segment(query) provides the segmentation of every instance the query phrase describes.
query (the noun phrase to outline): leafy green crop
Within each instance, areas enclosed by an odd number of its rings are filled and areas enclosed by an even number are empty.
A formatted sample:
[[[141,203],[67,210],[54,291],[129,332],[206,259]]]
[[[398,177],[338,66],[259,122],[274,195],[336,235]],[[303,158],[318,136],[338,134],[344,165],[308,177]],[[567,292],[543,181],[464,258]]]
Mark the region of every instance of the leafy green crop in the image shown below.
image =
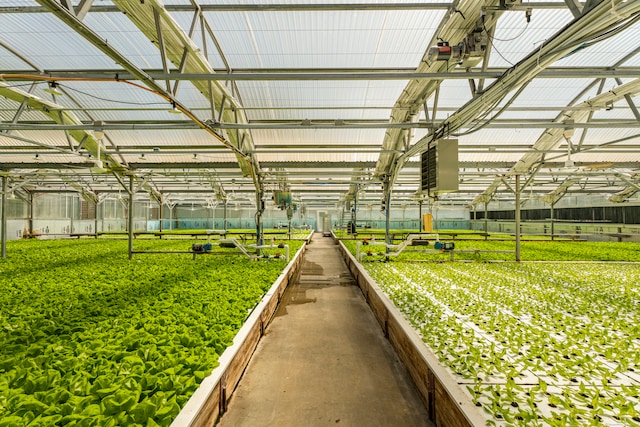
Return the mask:
[[[538,425],[640,425],[640,266],[635,264],[573,263],[534,263],[528,264],[506,263],[435,263],[392,262],[364,264],[368,271],[420,334],[425,342],[468,390],[473,401],[490,415],[489,424],[533,426]],[[597,256],[587,253],[587,246],[582,246],[583,256]]]
[[[195,260],[188,254],[166,254],[138,255],[131,261],[127,260],[126,241],[67,240],[63,241],[9,241],[8,259],[0,262],[2,289],[0,296],[0,426],[68,425],[72,426],[169,425],[201,381],[216,366],[218,357],[230,343],[250,311],[279,275],[284,265],[283,260],[249,261],[245,256],[200,256]],[[190,249],[191,242],[146,241],[135,244],[149,250]]]
[[[564,241],[525,241],[521,241],[521,260],[526,261],[624,261],[635,262],[639,260],[640,243],[632,242],[596,242]],[[511,261],[515,260],[515,253],[483,252],[481,251],[515,251],[515,240],[479,240],[459,239],[455,241],[455,251],[465,251],[478,250],[481,252],[455,252],[455,260],[487,261],[494,260],[502,260]],[[446,261],[450,259],[449,252],[434,253],[418,252],[423,249],[432,250],[433,244],[423,247],[409,247],[397,257],[390,259],[399,261],[416,260]],[[380,259],[374,255],[384,254],[385,246],[362,245],[361,250],[365,254],[370,250],[374,254],[371,258],[376,260]],[[362,240],[342,240],[346,247],[355,255],[356,249],[356,243]],[[449,239],[441,239],[445,241],[453,241]]]

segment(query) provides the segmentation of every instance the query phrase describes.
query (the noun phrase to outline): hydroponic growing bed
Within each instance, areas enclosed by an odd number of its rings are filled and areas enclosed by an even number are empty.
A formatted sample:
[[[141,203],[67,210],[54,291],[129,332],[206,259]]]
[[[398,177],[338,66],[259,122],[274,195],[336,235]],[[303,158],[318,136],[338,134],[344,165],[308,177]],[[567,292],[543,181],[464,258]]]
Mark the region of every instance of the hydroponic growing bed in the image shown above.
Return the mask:
[[[519,425],[526,426],[549,425],[640,425],[640,266],[628,263],[418,263],[407,261],[392,261],[387,263],[364,263],[367,270],[421,335],[424,341],[467,390],[475,404],[485,409],[489,425]],[[579,253],[565,253],[565,258],[594,257],[603,248],[601,243],[585,245],[583,241]]]
[[[230,343],[251,310],[285,267],[284,260],[251,261],[245,256],[203,256],[193,260],[189,254],[153,254],[127,259],[126,241],[93,240],[9,241],[7,260],[0,260],[1,291],[0,296],[0,426],[76,425],[80,426],[153,425],[169,425],[201,381],[216,366],[218,357]],[[191,242],[151,241],[135,242],[138,249],[189,250]],[[303,242],[292,242],[292,251],[297,250]]]

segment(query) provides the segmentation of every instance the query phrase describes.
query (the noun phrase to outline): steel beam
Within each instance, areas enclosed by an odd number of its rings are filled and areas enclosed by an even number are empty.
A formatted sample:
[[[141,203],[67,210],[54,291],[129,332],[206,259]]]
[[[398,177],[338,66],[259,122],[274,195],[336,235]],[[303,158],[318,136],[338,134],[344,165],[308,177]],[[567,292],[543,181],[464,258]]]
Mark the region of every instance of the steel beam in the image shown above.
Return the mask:
[[[7,175],[2,175],[2,184],[1,209],[0,229],[1,251],[1,256],[4,260],[7,256],[7,251],[6,247],[7,243],[7,205],[8,183],[8,179]]]
[[[291,81],[316,81],[335,80],[340,81],[359,80],[458,80],[498,78],[508,69],[500,68],[489,68],[485,71],[473,69],[456,69],[446,72],[423,72],[388,70],[382,69],[352,70],[348,69],[340,70],[327,69],[303,70],[293,70],[229,71],[221,71],[214,73],[188,73],[155,71],[148,71],[147,76],[157,81],[163,80],[218,81],[272,81],[276,80]],[[539,73],[536,78],[570,79],[581,78],[632,78],[638,76],[640,67],[551,67]],[[81,71],[73,70],[48,70],[46,75],[62,81],[66,78],[99,79],[116,79],[116,74],[118,80],[138,80],[139,77],[124,70],[110,70]],[[23,70],[10,73],[3,73],[2,78],[8,81],[25,80],[24,75],[33,74],[33,70]]]

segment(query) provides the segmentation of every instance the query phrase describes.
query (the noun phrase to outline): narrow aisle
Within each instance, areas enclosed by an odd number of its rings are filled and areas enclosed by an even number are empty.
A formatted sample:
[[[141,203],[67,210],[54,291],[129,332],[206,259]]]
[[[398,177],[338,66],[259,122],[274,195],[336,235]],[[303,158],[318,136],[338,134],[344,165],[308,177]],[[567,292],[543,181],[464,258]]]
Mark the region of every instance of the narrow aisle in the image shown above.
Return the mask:
[[[322,233],[315,233],[304,258],[299,281],[291,285],[284,295],[282,303],[252,359],[220,422],[220,426],[321,426],[332,425],[355,426],[418,426],[429,425],[426,411],[410,379],[383,334],[332,239],[322,237]]]

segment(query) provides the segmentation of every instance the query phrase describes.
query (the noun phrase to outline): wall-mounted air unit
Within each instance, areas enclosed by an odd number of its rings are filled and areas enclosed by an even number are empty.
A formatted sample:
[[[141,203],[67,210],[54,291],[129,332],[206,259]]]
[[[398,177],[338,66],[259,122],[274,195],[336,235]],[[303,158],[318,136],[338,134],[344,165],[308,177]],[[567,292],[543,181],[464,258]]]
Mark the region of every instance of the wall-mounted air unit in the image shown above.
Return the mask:
[[[421,166],[421,190],[429,194],[458,191],[458,140],[454,139],[441,139],[430,144],[428,150],[422,153]]]

